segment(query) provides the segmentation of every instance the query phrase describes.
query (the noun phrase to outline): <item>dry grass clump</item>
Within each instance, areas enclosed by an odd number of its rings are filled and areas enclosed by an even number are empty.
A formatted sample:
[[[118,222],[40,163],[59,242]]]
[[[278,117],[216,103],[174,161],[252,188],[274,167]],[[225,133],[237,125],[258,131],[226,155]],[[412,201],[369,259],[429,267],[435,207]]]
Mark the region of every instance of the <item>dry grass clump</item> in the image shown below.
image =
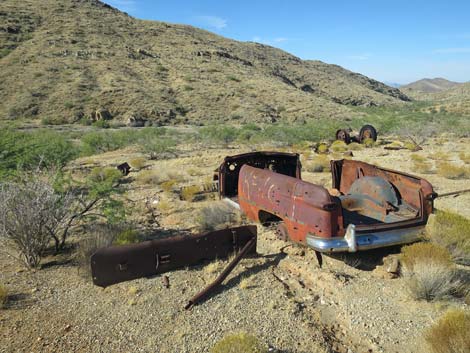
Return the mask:
[[[161,173],[155,170],[145,170],[147,171],[143,171],[137,175],[136,180],[139,184],[154,185],[156,185],[160,183],[162,178]]]
[[[470,171],[468,167],[464,166],[458,166],[454,164],[446,162],[440,162],[437,167],[437,171],[438,175],[442,176],[448,179],[466,179],[470,177]]]
[[[171,210],[172,206],[172,205],[168,200],[162,199],[158,201],[157,208],[160,212],[165,213],[166,213]]]
[[[147,161],[148,160],[142,157],[137,157],[139,158],[134,158],[129,161],[130,164],[132,168],[134,168],[138,170],[139,170],[146,166],[145,165]]]
[[[348,146],[345,142],[340,140],[337,140],[333,142],[330,147],[330,150],[334,152],[344,152],[348,150]]]
[[[210,231],[224,228],[233,224],[240,223],[241,219],[240,213],[235,210],[227,204],[221,201],[210,205],[205,207],[200,210],[196,220],[198,227],[201,231]]]
[[[219,272],[222,267],[222,263],[219,261],[214,261],[205,266],[204,268],[204,272],[208,274],[211,274]]]
[[[362,145],[367,148],[370,148],[375,146],[376,145],[376,141],[375,141],[371,138],[367,138],[362,141]]]
[[[200,187],[199,187],[195,185],[191,186],[183,187],[181,190],[181,199],[187,201],[193,201],[195,196],[199,191],[200,193]]]
[[[359,143],[355,142],[351,142],[348,146],[348,149],[352,151],[364,150],[364,146]]]
[[[331,170],[330,162],[329,158],[325,155],[316,155],[311,162],[307,163],[306,168],[307,172],[326,172]]]
[[[437,151],[428,157],[434,160],[441,161],[446,161],[450,159],[450,155],[447,153],[441,151]]]
[[[429,161],[424,156],[417,154],[411,154],[410,158],[413,162],[413,167],[416,172],[420,173],[429,174],[433,172],[433,164]]]
[[[410,155],[411,160],[415,162],[425,162],[427,161],[426,157],[423,156],[415,153],[414,153]]]
[[[407,284],[411,295],[416,299],[423,299],[428,301],[439,300],[461,295],[464,290],[464,286],[457,278],[457,274],[449,252],[444,248],[432,243],[417,243],[412,245],[404,247],[402,250],[403,273],[407,279]]]
[[[221,340],[211,349],[211,353],[267,353],[268,349],[265,345],[260,342],[259,339],[254,336],[247,333],[242,332],[240,333],[227,335]]]
[[[460,152],[459,155],[459,157],[464,163],[469,164],[470,164],[470,153],[462,152]]]
[[[429,348],[429,352],[436,353],[463,353],[470,352],[470,314],[468,311],[453,309],[443,315],[436,324],[435,324],[425,333],[424,338],[427,343]]]
[[[174,190],[176,183],[177,185],[177,180],[173,179],[171,179],[166,181],[165,181],[160,184],[161,188],[166,192],[170,192]]]
[[[446,248],[450,253],[455,262],[466,265],[470,265],[470,220],[460,215],[446,211],[438,210],[435,214],[430,217],[426,229],[427,235],[430,239],[432,241]]]
[[[252,278],[250,277],[243,277],[239,284],[239,288],[244,290],[247,289],[254,287]]]
[[[100,248],[112,245],[118,234],[122,232],[121,228],[117,226],[95,224],[86,228],[85,232],[88,236],[80,240],[78,244],[77,259],[79,269],[85,276],[89,276],[91,271],[90,264],[90,257]]]
[[[8,297],[8,291],[6,287],[0,284],[0,309],[2,309],[5,305],[7,301]]]

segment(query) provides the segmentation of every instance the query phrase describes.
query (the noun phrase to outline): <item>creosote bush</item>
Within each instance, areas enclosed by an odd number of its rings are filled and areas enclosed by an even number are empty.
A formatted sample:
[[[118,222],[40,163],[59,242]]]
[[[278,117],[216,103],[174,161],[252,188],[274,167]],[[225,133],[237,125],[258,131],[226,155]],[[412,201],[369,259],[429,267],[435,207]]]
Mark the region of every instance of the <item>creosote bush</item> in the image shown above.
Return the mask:
[[[470,351],[470,313],[467,311],[454,309],[449,311],[442,316],[424,335],[425,340],[428,344],[429,352],[434,353],[465,353]]]
[[[181,199],[185,200],[186,201],[193,201],[196,194],[200,191],[200,187],[194,185],[192,186],[183,187],[181,190]]]
[[[211,353],[267,353],[268,351],[267,347],[261,343],[259,339],[252,335],[247,333],[243,333],[231,334],[226,336],[221,340],[211,349]]]

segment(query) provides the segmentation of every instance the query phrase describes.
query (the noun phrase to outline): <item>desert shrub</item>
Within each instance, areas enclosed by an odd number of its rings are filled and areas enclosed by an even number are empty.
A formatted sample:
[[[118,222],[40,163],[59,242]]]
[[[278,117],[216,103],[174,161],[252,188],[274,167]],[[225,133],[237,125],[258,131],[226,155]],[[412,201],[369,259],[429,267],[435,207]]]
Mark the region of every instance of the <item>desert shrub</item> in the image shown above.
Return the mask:
[[[198,227],[201,231],[210,231],[223,228],[232,224],[240,222],[240,214],[230,206],[223,202],[219,202],[205,207],[200,210],[196,220]]]
[[[348,145],[347,145],[349,150],[354,151],[362,150],[364,147],[364,146],[356,142],[352,142]]]
[[[413,164],[413,168],[416,172],[420,173],[429,174],[433,173],[433,166],[431,162],[427,161],[414,161]]]
[[[55,224],[54,216],[56,212],[53,210],[60,207],[60,196],[56,194],[52,186],[49,184],[39,180],[30,180],[20,183],[7,183],[0,185],[0,235],[0,240],[6,249],[14,252],[12,256],[23,262],[28,267],[33,268],[38,266],[45,250],[48,246],[52,238],[49,228]]]
[[[69,161],[73,159],[78,155],[77,150],[68,139],[58,133],[52,131],[20,132],[7,129],[0,129],[0,180],[17,175],[19,171],[26,171],[35,170],[42,168],[62,167]]]
[[[464,166],[458,166],[454,164],[446,162],[440,162],[437,166],[437,171],[438,175],[442,176],[449,179],[466,179],[470,177],[470,171],[468,167]]]
[[[134,158],[129,161],[130,164],[132,168],[138,169],[138,170],[142,169],[145,165],[147,161],[145,158],[140,157],[138,158]]]
[[[344,152],[348,150],[348,145],[343,141],[337,140],[333,142],[330,147],[330,150],[334,152]]]
[[[316,151],[318,152],[316,153],[323,154],[328,153],[329,149],[328,145],[325,143],[320,143],[317,147]]]
[[[455,262],[466,265],[470,265],[470,220],[458,214],[446,211],[438,210],[429,220],[426,228],[427,236],[435,243],[447,248]]]
[[[265,345],[260,342],[258,338],[250,334],[245,333],[241,332],[243,333],[231,334],[226,336],[221,340],[211,349],[211,353],[267,353],[268,349]]]
[[[94,122],[93,121],[92,126],[99,128],[107,129],[110,128],[110,123],[108,121],[104,120],[98,120]]]
[[[457,277],[457,274],[449,252],[443,247],[430,243],[417,243],[403,248],[401,260],[404,266],[403,273],[407,280],[407,284],[411,295],[416,299],[423,299],[428,301],[444,299],[454,296],[462,295],[464,291],[464,286]]]
[[[177,145],[171,136],[171,132],[165,128],[149,127],[145,127],[147,128],[128,130],[130,129],[114,130],[95,131],[85,134],[81,139],[81,154],[86,156],[90,155],[103,153],[108,151],[112,151],[133,145],[139,145],[144,152],[156,151],[159,152],[167,150],[171,146]]]
[[[313,159],[313,160],[307,163],[306,166],[306,170],[309,172],[323,172],[328,171],[331,169],[330,162],[329,158],[327,156],[323,155],[316,155]]]
[[[107,247],[113,244],[118,235],[123,230],[120,226],[96,223],[95,224],[89,225],[84,228],[86,236],[79,241],[77,249],[77,261],[81,273],[88,276],[91,272],[90,263],[91,256],[100,248]]]
[[[402,251],[401,260],[402,263],[408,270],[413,271],[414,267],[417,263],[429,261],[435,263],[442,265],[446,267],[451,267],[453,263],[451,255],[445,248],[438,245],[432,243],[420,242],[407,246],[403,247]]]
[[[138,174],[136,178],[136,181],[141,184],[146,184],[155,185],[159,184],[162,180],[162,176],[161,173],[155,170],[145,170]]]
[[[6,287],[0,284],[0,309],[2,309],[5,305],[8,299],[8,291]]]
[[[464,353],[470,351],[470,335],[468,334],[470,331],[470,314],[468,311],[453,309],[444,314],[424,335],[425,340],[431,353]]]
[[[410,155],[411,160],[414,162],[426,162],[426,158],[424,156],[414,153]]]
[[[100,167],[96,167],[94,168],[93,168],[88,176],[88,179],[93,182],[102,182],[107,181],[112,184],[113,183],[117,182],[122,176],[121,172],[117,169],[116,168],[104,167],[106,168]]]
[[[114,241],[113,242],[114,245],[124,245],[136,243],[140,242],[141,238],[139,234],[136,230],[132,229],[126,229],[118,233]]]
[[[177,185],[177,180],[173,179],[172,179],[164,181],[160,185],[164,192],[170,192],[174,190],[176,183]]]
[[[376,143],[373,139],[369,138],[367,138],[362,141],[362,145],[366,147],[366,148],[370,148],[375,146],[376,144]]]
[[[470,164],[470,153],[462,152],[460,154],[459,152],[459,157],[464,163],[469,164]]]
[[[181,198],[186,201],[192,201],[197,193],[200,191],[200,187],[194,185],[192,186],[183,187],[181,190]]]
[[[199,137],[202,141],[206,141],[210,142],[210,141],[228,144],[236,140],[239,129],[226,125],[212,125],[214,126],[209,126],[201,128],[198,133]]]

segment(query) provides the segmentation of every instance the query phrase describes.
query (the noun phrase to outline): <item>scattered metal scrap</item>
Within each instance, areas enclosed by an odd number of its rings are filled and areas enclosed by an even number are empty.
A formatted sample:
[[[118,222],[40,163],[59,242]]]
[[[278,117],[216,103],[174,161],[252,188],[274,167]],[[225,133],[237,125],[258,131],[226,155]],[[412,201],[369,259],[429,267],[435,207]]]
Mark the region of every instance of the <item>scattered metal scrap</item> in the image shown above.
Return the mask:
[[[131,167],[127,162],[125,162],[115,167],[125,176],[126,176],[130,173]]]
[[[351,135],[352,130],[351,128],[345,129],[338,129],[335,135],[336,139],[344,142],[347,144],[352,143],[350,142],[363,143],[367,139],[371,139],[375,142],[377,138],[378,133],[374,126],[370,125],[364,125],[361,129],[358,136]]]
[[[191,309],[195,305],[214,292],[217,288],[225,279],[235,267],[243,257],[249,253],[254,249],[256,252],[256,237],[254,237],[248,241],[243,248],[218,277],[218,278],[203,290],[190,299],[185,307],[186,310]]]
[[[104,287],[117,283],[144,277],[148,277],[183,267],[197,264],[205,260],[212,260],[218,258],[224,258],[233,253],[248,254],[256,254],[257,226],[250,225],[220,230],[193,236],[181,236],[163,239],[147,241],[136,244],[120,246],[113,246],[99,249],[91,256],[91,265],[93,284]]]

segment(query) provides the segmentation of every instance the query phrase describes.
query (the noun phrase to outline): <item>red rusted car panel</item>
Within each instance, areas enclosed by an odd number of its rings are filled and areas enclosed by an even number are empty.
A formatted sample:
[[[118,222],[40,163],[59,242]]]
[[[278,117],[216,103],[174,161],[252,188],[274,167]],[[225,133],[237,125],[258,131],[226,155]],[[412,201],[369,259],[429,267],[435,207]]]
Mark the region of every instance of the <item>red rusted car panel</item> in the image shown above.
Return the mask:
[[[380,168],[363,162],[346,160],[332,161],[333,187],[337,190],[331,194],[324,187],[300,180],[299,162],[294,163],[292,159],[294,155],[290,154],[290,168],[281,174],[274,171],[262,163],[253,163],[258,156],[253,152],[250,156],[250,163],[243,164],[244,158],[233,156],[225,159],[238,166],[232,171],[232,180],[238,180],[238,189],[231,188],[228,194],[221,188],[220,195],[245,212],[248,218],[263,223],[271,221],[282,221],[287,229],[289,237],[292,241],[308,245],[318,251],[330,252],[339,251],[353,251],[413,242],[420,238],[420,234],[433,208],[433,190],[431,184],[424,179],[396,171]],[[280,163],[284,155],[271,152],[269,157],[274,158]],[[223,163],[219,170],[220,181],[225,178],[226,170]],[[264,160],[266,152],[262,152],[259,159]]]
[[[257,227],[252,225],[219,230],[192,236],[180,236],[143,242],[135,244],[119,246],[112,246],[99,249],[91,256],[91,266],[93,282],[97,286],[105,287],[113,284],[138,278],[151,276],[187,266],[194,265],[203,261],[223,258],[244,248],[247,243],[254,244],[249,250],[248,254],[256,254],[256,245]]]

